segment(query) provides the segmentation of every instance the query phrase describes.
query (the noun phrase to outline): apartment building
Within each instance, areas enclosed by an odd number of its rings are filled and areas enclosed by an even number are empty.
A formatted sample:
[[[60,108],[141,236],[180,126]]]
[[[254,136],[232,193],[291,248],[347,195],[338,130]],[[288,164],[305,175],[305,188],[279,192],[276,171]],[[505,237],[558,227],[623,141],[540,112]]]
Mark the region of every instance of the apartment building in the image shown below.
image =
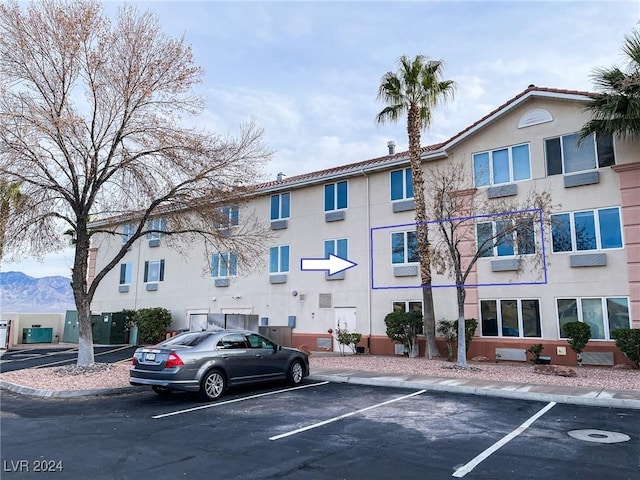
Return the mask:
[[[519,260],[525,252],[518,239],[498,245],[480,259],[468,281],[465,316],[480,321],[469,354],[523,360],[526,348],[541,342],[555,364],[576,364],[561,331],[563,323],[577,320],[589,323],[592,334],[585,363],[606,364],[623,362],[609,334],[618,327],[640,328],[640,144],[625,139],[591,137],[576,143],[576,134],[588,118],[584,109],[589,93],[531,86],[444,143],[423,147],[423,171],[452,162],[463,162],[468,180],[467,190],[489,202],[522,197],[533,188],[550,192],[555,206],[550,230],[536,224],[530,233],[543,253],[538,268],[523,267]],[[172,311],[174,329],[198,328],[209,314],[250,314],[259,316],[261,325],[292,327],[292,345],[306,345],[312,350],[338,349],[333,333],[339,327],[364,334],[362,344],[373,354],[402,354],[386,337],[384,319],[391,310],[422,310],[422,294],[416,256],[413,193],[407,152],[396,153],[391,147],[386,156],[288,178],[283,176],[261,186],[245,206],[228,208],[230,229],[254,213],[270,225],[272,235],[262,263],[250,269],[239,263],[234,252],[218,252],[205,262],[199,245],[195,245],[187,258],[164,246],[161,233],[137,242],[118,267],[105,276],[95,294],[92,310],[97,313],[161,306]],[[434,271],[435,319],[457,319],[456,289],[445,271]],[[331,253],[358,264],[336,275],[301,269],[301,259],[326,258]],[[95,238],[91,268],[100,269],[120,246],[120,239]],[[499,228],[499,221],[478,219],[477,239],[488,229]],[[154,219],[160,229],[167,219]],[[127,222],[118,227],[126,236]]]

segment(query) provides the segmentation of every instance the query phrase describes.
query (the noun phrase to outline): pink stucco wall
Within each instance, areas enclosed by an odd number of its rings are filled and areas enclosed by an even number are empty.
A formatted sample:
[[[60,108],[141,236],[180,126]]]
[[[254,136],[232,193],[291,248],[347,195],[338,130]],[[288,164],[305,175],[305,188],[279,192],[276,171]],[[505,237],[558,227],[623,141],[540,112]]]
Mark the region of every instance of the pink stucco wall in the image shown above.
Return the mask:
[[[619,174],[623,228],[627,257],[632,323],[633,328],[640,328],[640,161],[635,163],[618,165],[611,168]]]

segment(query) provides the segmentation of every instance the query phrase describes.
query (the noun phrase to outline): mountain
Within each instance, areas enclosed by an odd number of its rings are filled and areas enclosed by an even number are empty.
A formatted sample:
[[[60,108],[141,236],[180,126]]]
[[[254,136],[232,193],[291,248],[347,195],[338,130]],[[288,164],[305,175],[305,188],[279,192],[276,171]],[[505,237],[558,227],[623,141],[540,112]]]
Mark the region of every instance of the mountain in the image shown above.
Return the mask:
[[[75,310],[75,305],[72,290],[70,285],[71,279],[60,276],[54,276],[35,278],[20,272],[12,271],[8,272],[0,272],[0,310],[6,312],[29,313],[63,313],[67,310]]]

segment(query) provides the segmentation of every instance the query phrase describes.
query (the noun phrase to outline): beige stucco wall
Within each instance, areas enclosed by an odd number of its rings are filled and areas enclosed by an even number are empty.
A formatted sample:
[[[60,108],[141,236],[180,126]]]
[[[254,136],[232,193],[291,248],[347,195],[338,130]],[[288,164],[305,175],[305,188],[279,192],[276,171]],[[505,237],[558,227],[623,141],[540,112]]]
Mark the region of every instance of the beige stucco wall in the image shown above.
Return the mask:
[[[200,246],[194,245],[186,258],[164,247],[149,248],[145,239],[134,246],[123,261],[132,261],[136,270],[129,293],[118,293],[119,267],[109,273],[98,288],[92,308],[95,312],[116,311],[125,308],[164,306],[172,311],[175,329],[188,327],[188,312],[194,310],[216,313],[236,311],[247,311],[269,319],[269,325],[287,325],[288,316],[296,316],[296,333],[323,333],[335,326],[334,309],[340,307],[356,307],[356,329],[363,334],[385,335],[384,316],[391,311],[393,301],[421,301],[422,295],[420,288],[371,288],[373,274],[375,287],[407,287],[419,285],[419,276],[394,278],[389,249],[391,230],[374,230],[373,266],[370,261],[369,237],[370,229],[414,222],[414,211],[394,213],[389,197],[389,171],[354,174],[349,177],[349,207],[344,221],[326,222],[323,207],[323,182],[291,190],[291,214],[287,229],[271,231],[273,237],[265,241],[263,261],[250,271],[240,266],[238,276],[231,279],[229,287],[216,287],[208,272],[208,260],[203,257]],[[600,180],[598,184],[564,188],[562,175],[546,177],[543,139],[577,131],[587,118],[582,106],[575,102],[544,99],[534,99],[521,105],[447,151],[449,159],[425,163],[424,169],[449,161],[465,161],[471,179],[472,153],[523,143],[530,144],[532,180],[518,183],[518,197],[523,198],[531,188],[551,191],[557,212],[564,212],[622,205],[617,174],[609,168],[599,169]],[[568,268],[569,254],[551,252],[550,232],[546,230],[545,239],[547,276],[548,284],[541,285],[486,286],[468,289],[467,313],[474,311],[472,300],[482,299],[531,298],[540,300],[543,337],[549,339],[558,339],[555,299],[563,297],[608,296],[629,296],[629,284],[626,249],[606,250],[607,265],[602,267]],[[345,280],[327,281],[323,272],[300,272],[300,258],[323,257],[323,241],[336,238],[349,238],[349,259],[359,265],[345,272]],[[457,315],[455,288],[440,288],[452,281],[436,273],[434,279],[435,319],[454,319]],[[268,246],[290,244],[290,270],[285,284],[270,285],[268,269]],[[489,259],[481,259],[477,266],[477,282],[482,284],[538,281],[542,279],[538,270],[526,269],[516,277],[511,273],[491,273]],[[142,282],[144,260],[165,258],[165,279],[156,291],[148,292]],[[554,121],[524,128],[516,127],[522,115],[534,108],[547,109]],[[240,213],[240,220],[251,211],[269,223],[270,194],[252,200]],[[98,271],[119,245],[119,239],[104,239],[93,244],[98,250],[96,262]],[[616,142],[616,164],[637,162],[637,149],[630,143]],[[319,308],[319,294],[332,294],[332,308]],[[479,318],[479,307],[477,303],[474,317]],[[480,188],[477,195],[486,195],[485,189]]]
[[[58,343],[63,338],[65,315],[57,313],[24,313],[0,312],[0,320],[6,321],[11,320],[9,336],[9,347],[22,344],[23,334],[23,329],[32,327],[38,325],[43,328],[52,328],[52,343]]]

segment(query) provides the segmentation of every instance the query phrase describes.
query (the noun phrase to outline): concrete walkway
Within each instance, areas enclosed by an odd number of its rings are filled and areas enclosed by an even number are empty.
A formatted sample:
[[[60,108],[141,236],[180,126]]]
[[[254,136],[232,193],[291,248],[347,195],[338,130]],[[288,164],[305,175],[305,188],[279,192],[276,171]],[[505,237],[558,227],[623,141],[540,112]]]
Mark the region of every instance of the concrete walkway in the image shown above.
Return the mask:
[[[434,391],[528,400],[592,406],[636,409],[640,410],[640,391],[628,390],[620,390],[516,383],[507,381],[501,382],[477,379],[463,379],[417,375],[389,374],[380,374],[375,372],[331,369],[313,369],[309,378],[313,380],[368,385],[418,389],[424,389],[428,391]]]

